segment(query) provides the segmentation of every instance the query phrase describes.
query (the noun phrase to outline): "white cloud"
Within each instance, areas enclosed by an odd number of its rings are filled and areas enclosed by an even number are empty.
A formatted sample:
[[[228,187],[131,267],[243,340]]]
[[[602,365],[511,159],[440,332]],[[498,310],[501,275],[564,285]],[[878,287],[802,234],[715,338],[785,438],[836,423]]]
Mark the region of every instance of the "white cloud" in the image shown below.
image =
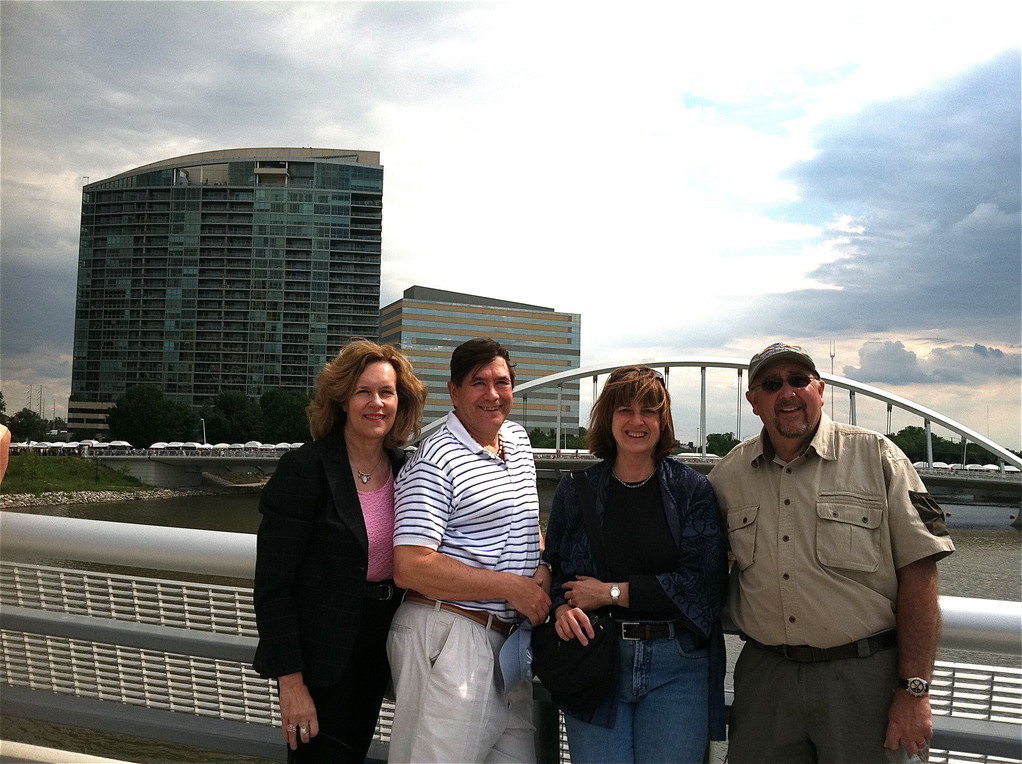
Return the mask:
[[[990,253],[1002,252],[1018,231],[1018,194],[994,197],[986,165],[974,163],[955,176],[932,156],[970,159],[938,143],[954,123],[927,120],[937,107],[926,99],[1017,44],[1022,13],[1014,2],[931,3],[924,14],[911,5],[870,2],[853,7],[796,1],[777,4],[555,3],[54,3],[2,3],[3,85],[2,267],[4,296],[48,283],[63,313],[23,325],[4,308],[4,382],[40,378],[30,361],[32,345],[54,357],[69,353],[81,183],[172,156],[234,146],[311,145],[380,150],[385,168],[383,303],[414,283],[544,305],[583,315],[583,362],[696,353],[745,357],[783,332],[815,344],[837,339],[847,360],[872,337],[894,342],[940,330],[945,348],[982,346],[1018,352],[1018,285]],[[954,118],[981,150],[1005,164],[989,147],[1013,142],[991,127],[990,103],[963,87]],[[916,266],[935,251],[944,258],[934,277],[920,281]],[[970,267],[977,284],[960,284],[951,261]],[[992,407],[1020,407],[1017,395],[989,401]],[[9,352],[13,335],[27,355]],[[1018,447],[1018,429],[1003,436]]]

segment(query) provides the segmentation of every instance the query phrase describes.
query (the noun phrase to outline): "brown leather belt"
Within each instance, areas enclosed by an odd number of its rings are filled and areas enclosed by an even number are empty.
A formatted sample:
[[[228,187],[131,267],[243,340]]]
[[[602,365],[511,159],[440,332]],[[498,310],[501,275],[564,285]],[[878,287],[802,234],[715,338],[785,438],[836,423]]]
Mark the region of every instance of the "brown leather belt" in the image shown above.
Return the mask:
[[[479,624],[492,629],[505,636],[509,636],[515,624],[503,621],[487,611],[471,610],[446,602],[433,599],[409,589],[405,595],[405,601],[434,606],[438,604],[440,609],[450,612],[469,619]]]
[[[872,635],[866,638],[842,645],[828,648],[818,648],[806,645],[793,646],[789,645],[766,645],[746,635],[741,635],[748,643],[762,649],[780,654],[790,660],[797,662],[821,662],[825,661],[868,657],[880,651],[895,648],[898,644],[896,631],[890,630]]]

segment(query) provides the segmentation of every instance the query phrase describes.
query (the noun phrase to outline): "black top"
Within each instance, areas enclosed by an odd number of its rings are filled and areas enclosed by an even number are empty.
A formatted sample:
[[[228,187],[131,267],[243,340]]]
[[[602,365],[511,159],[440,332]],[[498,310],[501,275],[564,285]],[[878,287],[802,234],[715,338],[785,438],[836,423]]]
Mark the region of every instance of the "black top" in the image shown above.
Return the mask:
[[[603,534],[611,566],[608,582],[629,582],[630,608],[619,608],[616,616],[625,620],[658,620],[673,619],[679,616],[677,608],[659,585],[653,585],[652,576],[673,571],[678,565],[678,551],[666,519],[659,481],[654,477],[638,487],[627,487],[615,478],[610,479],[607,507],[603,519]]]

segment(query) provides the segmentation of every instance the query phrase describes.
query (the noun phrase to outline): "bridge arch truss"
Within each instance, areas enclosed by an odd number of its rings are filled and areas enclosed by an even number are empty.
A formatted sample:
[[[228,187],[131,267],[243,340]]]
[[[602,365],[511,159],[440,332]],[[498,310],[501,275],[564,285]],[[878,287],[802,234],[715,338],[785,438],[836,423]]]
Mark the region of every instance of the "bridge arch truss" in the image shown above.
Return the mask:
[[[965,440],[978,444],[1007,464],[1022,469],[1022,458],[988,438],[957,421],[908,399],[851,379],[820,371],[819,375],[828,385],[849,391],[849,423],[856,424],[856,395],[862,395],[886,403],[889,426],[893,409],[898,408],[923,419],[927,445],[927,463],[932,465],[932,425],[935,423],[955,433]],[[737,375],[738,407],[748,405],[744,399],[743,377],[748,371],[748,362],[730,358],[693,356],[670,360],[644,361],[639,364],[662,370],[669,387],[671,368],[698,368],[700,372],[700,431],[703,441],[700,449],[705,453],[707,378],[707,370],[711,368],[735,370]],[[556,387],[559,391],[565,383],[592,378],[594,401],[597,395],[598,378],[628,364],[616,363],[612,365],[596,365],[563,371],[516,385],[515,397],[524,396],[532,390]],[[444,417],[425,426],[422,431],[423,438],[442,425]],[[563,430],[558,413],[557,441],[560,446]],[[558,395],[558,412],[563,409]]]

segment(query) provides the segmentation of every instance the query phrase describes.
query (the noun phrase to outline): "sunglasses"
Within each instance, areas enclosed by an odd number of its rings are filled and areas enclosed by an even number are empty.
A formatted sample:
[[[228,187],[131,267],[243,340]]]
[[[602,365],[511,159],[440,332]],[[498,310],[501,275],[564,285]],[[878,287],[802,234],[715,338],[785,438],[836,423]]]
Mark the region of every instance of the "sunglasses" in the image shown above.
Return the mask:
[[[641,376],[652,376],[666,386],[663,375],[658,371],[651,367],[623,367],[617,369],[609,376],[616,380],[631,374],[635,374]]]
[[[771,377],[759,383],[752,385],[750,389],[761,387],[766,391],[772,393],[780,391],[786,382],[791,387],[797,389],[805,388],[813,381],[814,377],[810,375],[796,373],[789,376],[785,381],[779,377]]]

